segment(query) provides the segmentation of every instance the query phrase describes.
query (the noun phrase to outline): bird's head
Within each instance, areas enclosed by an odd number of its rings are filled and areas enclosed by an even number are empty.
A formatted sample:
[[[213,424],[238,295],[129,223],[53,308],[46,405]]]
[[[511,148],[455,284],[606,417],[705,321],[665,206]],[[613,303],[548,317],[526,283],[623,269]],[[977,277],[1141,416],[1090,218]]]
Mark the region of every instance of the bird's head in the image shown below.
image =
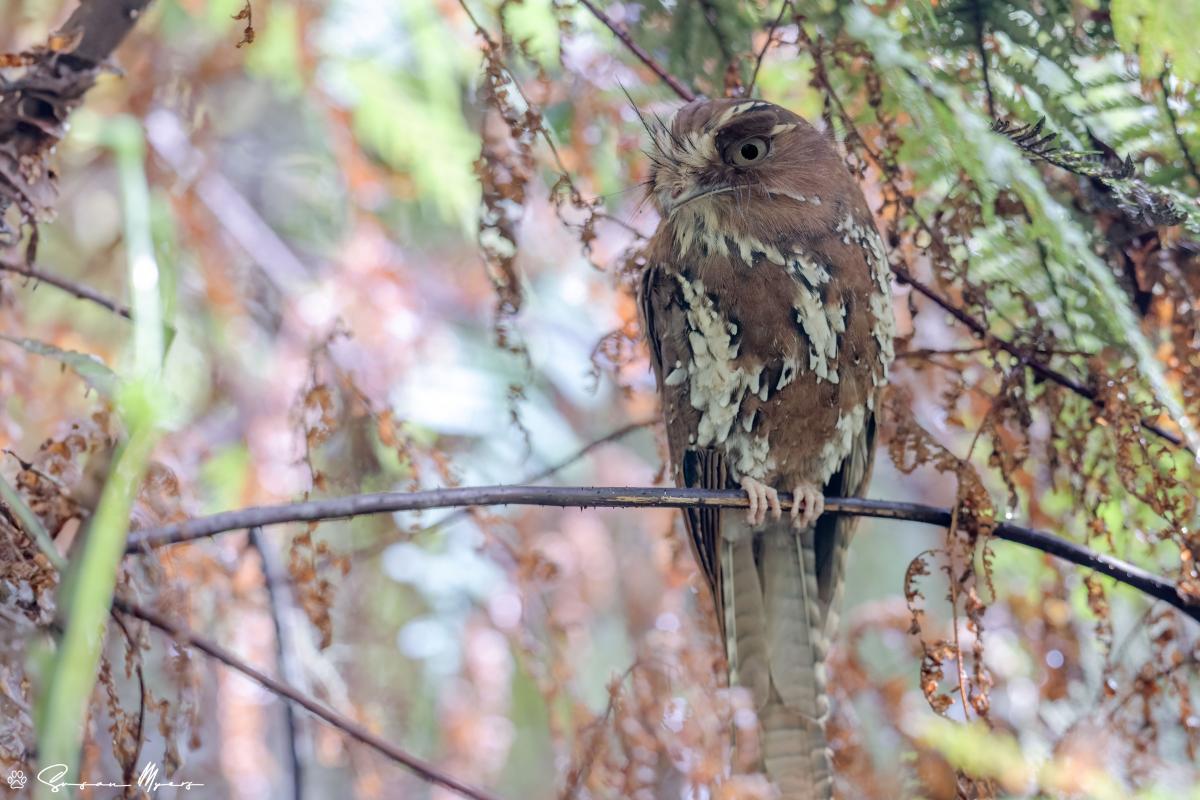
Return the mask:
[[[791,197],[794,202],[821,202],[818,192],[829,185],[830,177],[843,167],[825,135],[785,108],[760,100],[733,99],[697,100],[681,108],[668,120],[642,118],[652,141],[647,153],[652,164],[647,184],[648,195],[666,221],[682,209],[704,204],[708,213],[726,210],[743,217],[753,211],[754,203]]]

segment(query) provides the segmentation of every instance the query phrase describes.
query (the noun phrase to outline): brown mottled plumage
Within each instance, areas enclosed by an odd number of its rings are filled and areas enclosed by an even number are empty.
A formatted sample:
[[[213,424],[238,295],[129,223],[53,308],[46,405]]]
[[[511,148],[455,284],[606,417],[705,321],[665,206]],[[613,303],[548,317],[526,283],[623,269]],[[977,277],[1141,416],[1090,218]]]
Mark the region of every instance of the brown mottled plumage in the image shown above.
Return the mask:
[[[873,457],[874,413],[892,356],[893,327],[889,275],[884,249],[862,194],[828,139],[798,116],[773,104],[751,100],[697,100],[680,109],[668,124],[646,125],[652,137],[650,193],[663,218],[650,247],[639,298],[659,390],[677,483],[710,489],[741,485],[752,498],[749,516],[703,508],[684,515],[696,557],[712,591],[733,681],[752,691],[764,733],[764,767],[788,800],[824,800],[832,796],[831,763],[823,731],[828,709],[823,661],[836,620],[846,549],[854,518],[821,516],[824,495],[857,495],[865,491]],[[782,520],[778,491],[796,493],[790,521]]]

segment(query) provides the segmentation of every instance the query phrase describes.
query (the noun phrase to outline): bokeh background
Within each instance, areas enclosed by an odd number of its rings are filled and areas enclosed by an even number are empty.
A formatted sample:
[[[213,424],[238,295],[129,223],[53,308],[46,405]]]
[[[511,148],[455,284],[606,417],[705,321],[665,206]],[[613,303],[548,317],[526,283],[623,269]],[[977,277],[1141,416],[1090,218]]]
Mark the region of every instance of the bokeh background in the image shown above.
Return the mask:
[[[843,630],[830,664],[841,797],[1180,797],[1196,789],[1196,623],[1146,597],[1031,550],[985,538],[996,519],[1024,520],[1183,581],[1190,577],[1191,457],[1137,427],[1144,414],[1178,434],[1179,409],[1194,414],[1194,212],[1200,139],[1195,56],[1171,38],[1199,13],[1190,1],[1166,16],[1138,2],[733,3],[682,0],[602,6],[664,67],[707,94],[744,91],[764,49],[753,92],[804,114],[842,141],[898,262],[1005,337],[1102,393],[1096,405],[1043,381],[901,283],[894,288],[902,344],[891,405],[869,496],[965,508],[955,533],[906,522],[863,520],[851,553]],[[41,225],[37,267],[129,303],[129,185],[145,184],[169,344],[159,381],[161,437],[133,512],[133,529],[237,507],[376,491],[524,482],[613,486],[668,484],[656,402],[629,287],[656,213],[642,199],[644,133],[632,106],[666,116],[681,102],[586,7],[572,3],[427,0],[156,0],[78,112],[56,157],[61,189],[56,218]],[[390,515],[225,535],[124,562],[119,585],[443,771],[507,797],[766,798],[728,729],[746,700],[722,688],[720,650],[676,511],[520,508]],[[130,622],[128,636],[110,630],[80,770],[94,780],[151,759],[204,786],[176,797],[289,798],[299,775],[304,797],[453,797],[301,712],[289,722],[281,700],[241,676]],[[120,377],[135,368],[130,321],[43,283],[0,273],[0,472],[14,481],[33,466],[76,502],[58,535],[65,553],[106,475],[106,455],[127,426],[89,364]],[[7,575],[0,762],[30,770],[39,670],[57,582]],[[987,130],[993,118],[1028,125],[1044,115],[1066,149],[1132,155],[1138,184],[1062,170]],[[75,6],[60,0],[0,0],[0,52],[42,44]],[[1158,202],[1181,206],[1172,223],[1137,211]]]

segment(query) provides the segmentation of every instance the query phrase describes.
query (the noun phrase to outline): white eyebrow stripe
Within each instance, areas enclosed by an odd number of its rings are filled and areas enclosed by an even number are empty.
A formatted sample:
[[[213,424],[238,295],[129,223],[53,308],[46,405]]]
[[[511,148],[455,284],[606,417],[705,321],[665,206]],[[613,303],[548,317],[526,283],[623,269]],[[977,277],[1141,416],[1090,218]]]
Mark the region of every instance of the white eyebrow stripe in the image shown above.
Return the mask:
[[[770,107],[770,104],[757,100],[751,100],[734,104],[729,107],[717,118],[711,121],[704,126],[705,131],[711,131],[720,128],[736,116],[753,111]]]
[[[716,120],[709,127],[710,130],[718,128],[722,126],[726,123],[737,113],[739,108],[746,103],[741,103],[743,104],[732,105]]]
[[[770,135],[773,136],[784,132],[793,130],[798,127],[796,123],[782,123],[774,126],[770,131]]]

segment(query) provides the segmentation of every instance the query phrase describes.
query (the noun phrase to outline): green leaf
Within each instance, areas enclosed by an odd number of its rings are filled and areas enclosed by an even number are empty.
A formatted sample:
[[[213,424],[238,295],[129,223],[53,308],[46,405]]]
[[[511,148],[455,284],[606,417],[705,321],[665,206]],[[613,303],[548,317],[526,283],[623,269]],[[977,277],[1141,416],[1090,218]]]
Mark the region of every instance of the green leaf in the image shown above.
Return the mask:
[[[28,506],[17,491],[10,483],[0,476],[0,499],[18,519],[27,534],[31,536],[47,558],[61,573],[66,566],[66,561],[59,552],[51,536],[35,513]]]
[[[1160,0],[1113,0],[1111,10],[1114,32],[1118,42],[1125,51],[1139,56],[1143,74],[1149,77],[1159,75],[1168,63],[1176,76],[1189,81],[1200,81],[1200,50],[1196,43],[1196,31],[1200,29],[1200,4],[1193,2],[1173,3]]]
[[[0,333],[0,339],[16,344],[28,352],[57,360],[79,375],[89,386],[108,399],[113,399],[120,381],[115,373],[95,355],[80,352],[61,349],[55,346],[35,339],[16,337]]]
[[[1075,277],[1070,289],[1081,294],[1093,308],[1087,320],[1075,314],[1077,326],[1095,321],[1109,340],[1123,346],[1132,354],[1148,387],[1180,428],[1189,446],[1200,451],[1200,437],[1155,353],[1155,344],[1145,335],[1111,269],[1095,253],[1089,236],[1071,215],[1070,210],[1053,197],[1042,178],[1011,141],[991,131],[991,119],[965,102],[955,89],[936,79],[930,67],[905,50],[900,36],[888,23],[862,6],[852,6],[845,11],[848,32],[869,47],[894,92],[898,94],[918,125],[914,127],[925,137],[930,137],[937,152],[966,172],[980,197],[985,225],[991,223],[990,206],[1000,188],[1012,189],[1030,212],[1029,235],[1044,246],[1049,260],[1072,269]]]

